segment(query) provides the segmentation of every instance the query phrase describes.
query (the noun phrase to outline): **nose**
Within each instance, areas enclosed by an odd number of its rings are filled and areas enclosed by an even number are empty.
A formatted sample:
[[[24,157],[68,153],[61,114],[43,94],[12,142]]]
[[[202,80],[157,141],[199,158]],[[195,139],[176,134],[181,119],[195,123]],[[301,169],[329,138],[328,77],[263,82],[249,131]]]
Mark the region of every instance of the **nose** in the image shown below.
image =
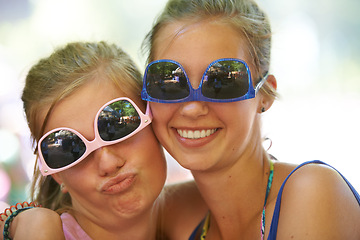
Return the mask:
[[[180,114],[185,117],[191,118],[195,119],[202,116],[204,116],[209,113],[207,112],[209,111],[208,106],[206,102],[198,101],[189,101],[191,102],[186,102],[182,104],[182,106],[180,110]]]
[[[94,151],[94,158],[97,159],[98,165],[98,169],[100,176],[111,176],[116,174],[125,163],[126,161],[124,157],[119,154],[118,154],[114,151],[117,150],[114,145],[109,145],[111,146],[102,147]]]

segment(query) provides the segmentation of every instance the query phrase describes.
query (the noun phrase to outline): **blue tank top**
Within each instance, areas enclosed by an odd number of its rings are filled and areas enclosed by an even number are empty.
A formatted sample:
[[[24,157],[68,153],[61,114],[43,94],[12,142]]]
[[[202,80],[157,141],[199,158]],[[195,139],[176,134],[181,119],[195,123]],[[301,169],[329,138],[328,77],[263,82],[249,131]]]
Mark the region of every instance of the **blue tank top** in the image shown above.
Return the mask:
[[[269,233],[268,240],[276,240],[276,238],[278,226],[280,211],[281,203],[281,196],[282,198],[283,189],[287,181],[292,174],[297,170],[303,166],[310,163],[323,164],[330,167],[336,171],[337,171],[347,184],[351,190],[360,206],[360,196],[359,194],[346,178],[338,171],[333,167],[323,162],[318,160],[313,160],[315,161],[311,161],[305,162],[296,167],[287,177],[284,181],[278,193],[272,220]],[[205,217],[196,228],[189,238],[189,240],[195,240],[198,232],[203,225],[204,225]]]

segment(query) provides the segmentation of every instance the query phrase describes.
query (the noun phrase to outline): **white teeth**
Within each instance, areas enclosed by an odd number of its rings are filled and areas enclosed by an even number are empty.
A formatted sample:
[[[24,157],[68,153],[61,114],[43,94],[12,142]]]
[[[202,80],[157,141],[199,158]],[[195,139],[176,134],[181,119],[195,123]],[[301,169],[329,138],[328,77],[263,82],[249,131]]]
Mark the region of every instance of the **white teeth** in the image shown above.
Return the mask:
[[[184,138],[192,139],[196,139],[203,138],[207,137],[216,132],[216,129],[198,130],[193,131],[191,130],[180,130],[178,129],[177,131],[180,136]]]
[[[194,132],[192,131],[188,131],[187,134],[187,138],[193,139],[194,137]]]
[[[201,131],[196,130],[194,133],[194,138],[197,139],[201,137],[200,132]]]

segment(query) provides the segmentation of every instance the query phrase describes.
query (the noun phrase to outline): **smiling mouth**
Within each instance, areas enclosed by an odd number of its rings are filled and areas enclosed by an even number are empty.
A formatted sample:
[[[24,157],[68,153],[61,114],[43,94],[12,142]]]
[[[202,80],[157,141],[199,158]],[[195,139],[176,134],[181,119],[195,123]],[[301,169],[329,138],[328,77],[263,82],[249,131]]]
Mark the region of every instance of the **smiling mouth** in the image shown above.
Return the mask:
[[[183,130],[177,129],[177,131],[180,136],[184,138],[191,139],[198,139],[207,137],[213,134],[218,130],[216,129],[198,130],[192,131],[194,130]]]

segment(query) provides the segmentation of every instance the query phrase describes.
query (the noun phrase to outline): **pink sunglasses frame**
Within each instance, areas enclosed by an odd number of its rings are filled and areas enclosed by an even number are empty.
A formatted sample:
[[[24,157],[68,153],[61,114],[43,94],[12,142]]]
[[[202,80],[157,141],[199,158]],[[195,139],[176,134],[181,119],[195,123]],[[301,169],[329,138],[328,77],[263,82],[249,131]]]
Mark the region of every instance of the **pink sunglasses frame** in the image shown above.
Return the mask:
[[[58,172],[63,171],[77,164],[86,158],[89,154],[98,149],[102,147],[118,143],[127,139],[134,135],[143,129],[147,126],[152,122],[152,116],[148,101],[147,104],[146,113],[144,114],[136,104],[130,99],[126,97],[121,97],[112,100],[103,105],[99,110],[95,117],[94,126],[95,138],[90,141],[85,138],[82,134],[75,130],[70,128],[64,127],[57,128],[50,131],[43,135],[38,142],[38,152],[39,162],[38,162],[41,173],[44,176],[50,175]],[[140,116],[141,122],[137,129],[124,137],[116,140],[110,141],[106,141],[102,140],[99,134],[97,127],[98,119],[99,115],[103,110],[107,106],[111,104],[121,100],[125,100],[130,102]],[[72,163],[64,167],[54,169],[49,167],[46,163],[43,156],[41,149],[41,144],[44,139],[50,134],[60,130],[66,130],[76,134],[84,143],[86,147],[86,150],[82,156],[78,159]]]

